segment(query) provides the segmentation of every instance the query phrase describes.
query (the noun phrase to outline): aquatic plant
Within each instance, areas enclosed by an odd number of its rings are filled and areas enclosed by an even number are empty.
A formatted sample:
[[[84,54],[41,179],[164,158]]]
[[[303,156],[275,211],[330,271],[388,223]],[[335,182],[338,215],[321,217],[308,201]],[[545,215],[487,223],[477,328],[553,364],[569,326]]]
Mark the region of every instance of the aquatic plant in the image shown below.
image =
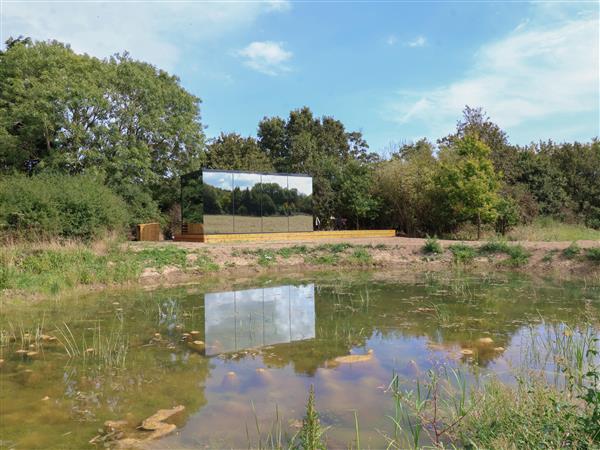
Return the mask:
[[[317,410],[316,411],[315,402],[314,386],[311,384],[302,427],[298,433],[297,440],[293,448],[296,450],[325,450],[326,446],[323,442],[322,437],[326,430],[322,428]]]

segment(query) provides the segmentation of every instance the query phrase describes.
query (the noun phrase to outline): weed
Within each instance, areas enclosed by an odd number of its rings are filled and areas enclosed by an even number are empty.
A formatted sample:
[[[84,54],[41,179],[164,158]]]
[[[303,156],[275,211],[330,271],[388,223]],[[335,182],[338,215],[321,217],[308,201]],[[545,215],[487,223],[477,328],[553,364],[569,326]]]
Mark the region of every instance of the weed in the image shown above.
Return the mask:
[[[443,253],[443,249],[437,238],[433,237],[427,237],[426,241],[422,248],[422,252],[429,255],[434,254],[439,254]]]
[[[320,265],[337,265],[339,261],[339,256],[335,254],[327,254],[323,255],[310,255],[304,258],[307,264]]]
[[[593,262],[600,263],[600,247],[593,247],[595,248],[591,248],[587,249],[585,255],[588,260]]]
[[[544,262],[548,263],[552,261],[554,257],[558,252],[558,250],[554,249],[547,251],[546,254],[541,258],[542,262]]]
[[[503,260],[503,264],[513,267],[520,267],[524,265],[528,262],[531,253],[526,250],[520,245],[516,245],[512,246],[508,246],[506,253],[510,257],[504,261]]]
[[[484,255],[503,253],[507,253],[509,246],[505,241],[496,240],[492,240],[485,243],[479,247],[479,252]]]
[[[319,415],[315,406],[314,386],[311,385],[302,427],[298,435],[298,442],[294,448],[298,450],[325,450],[326,446],[323,442],[322,438],[325,431],[322,427],[320,423]]]
[[[373,259],[370,253],[364,248],[356,248],[352,253],[349,258],[350,261],[356,264],[365,265],[369,265],[373,263]]]
[[[198,255],[196,261],[195,260],[196,265],[201,271],[206,272],[213,272],[219,270],[219,265],[213,261],[211,257],[207,253],[203,253]]]
[[[569,246],[562,251],[562,256],[567,259],[573,259],[579,256],[581,252],[581,249],[575,240]]]
[[[461,243],[457,243],[459,244],[454,244],[449,246],[449,250],[452,252],[455,262],[465,264],[469,263],[473,261],[476,255],[476,249],[471,246]]]

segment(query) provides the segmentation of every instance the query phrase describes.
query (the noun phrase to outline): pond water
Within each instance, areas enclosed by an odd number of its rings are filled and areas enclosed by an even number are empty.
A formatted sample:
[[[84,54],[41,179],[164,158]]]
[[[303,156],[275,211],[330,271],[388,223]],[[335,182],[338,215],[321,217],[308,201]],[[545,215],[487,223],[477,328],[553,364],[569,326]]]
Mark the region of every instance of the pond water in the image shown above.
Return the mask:
[[[560,282],[526,278],[521,275],[487,275],[441,274],[410,277],[391,274],[313,274],[302,278],[261,280],[190,286],[150,291],[107,292],[28,305],[8,301],[3,305],[0,326],[2,331],[0,381],[0,448],[86,448],[106,420],[127,420],[132,427],[158,410],[184,404],[185,410],[176,420],[178,431],[151,444],[157,448],[236,448],[259,444],[259,430],[263,438],[275,423],[279,423],[283,434],[294,435],[302,419],[310,386],[314,385],[317,409],[327,430],[327,443],[332,448],[348,448],[355,435],[355,414],[359,421],[362,447],[382,448],[393,426],[388,416],[395,407],[387,388],[394,374],[409,388],[431,368],[441,365],[457,368],[474,384],[491,374],[510,384],[517,369],[536,366],[552,376],[551,357],[527,350],[532,341],[542,343],[567,329],[597,334],[600,317],[600,287],[582,282]]]

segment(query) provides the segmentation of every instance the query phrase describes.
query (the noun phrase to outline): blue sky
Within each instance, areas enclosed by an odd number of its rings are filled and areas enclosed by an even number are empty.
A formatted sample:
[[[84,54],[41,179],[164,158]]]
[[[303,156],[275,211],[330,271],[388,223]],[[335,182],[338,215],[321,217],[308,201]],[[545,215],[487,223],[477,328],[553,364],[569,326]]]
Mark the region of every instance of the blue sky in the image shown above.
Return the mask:
[[[427,137],[433,140],[452,131],[464,105],[481,106],[507,132],[512,143],[524,144],[541,139],[566,140],[588,140],[600,134],[599,45],[599,2],[293,2],[287,1],[253,2],[149,1],[113,2],[1,1],[2,42],[9,36],[26,35],[38,39],[56,39],[70,43],[74,50],[102,57],[126,50],[135,58],[148,61],[180,77],[184,87],[202,99],[202,118],[208,137],[231,131],[254,136],[258,121],[265,116],[286,116],[291,109],[307,105],[318,115],[331,115],[343,121],[348,130],[361,130],[373,150],[385,152],[391,143]]]

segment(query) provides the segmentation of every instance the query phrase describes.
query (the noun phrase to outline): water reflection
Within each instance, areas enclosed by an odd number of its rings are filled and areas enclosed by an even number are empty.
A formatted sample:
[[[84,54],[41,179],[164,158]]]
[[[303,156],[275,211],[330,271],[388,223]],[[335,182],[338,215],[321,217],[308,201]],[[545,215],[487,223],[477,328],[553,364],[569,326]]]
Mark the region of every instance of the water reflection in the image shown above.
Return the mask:
[[[205,294],[205,326],[206,354],[211,355],[251,348],[315,338],[315,311],[314,284],[297,286],[287,285],[283,286]]]

